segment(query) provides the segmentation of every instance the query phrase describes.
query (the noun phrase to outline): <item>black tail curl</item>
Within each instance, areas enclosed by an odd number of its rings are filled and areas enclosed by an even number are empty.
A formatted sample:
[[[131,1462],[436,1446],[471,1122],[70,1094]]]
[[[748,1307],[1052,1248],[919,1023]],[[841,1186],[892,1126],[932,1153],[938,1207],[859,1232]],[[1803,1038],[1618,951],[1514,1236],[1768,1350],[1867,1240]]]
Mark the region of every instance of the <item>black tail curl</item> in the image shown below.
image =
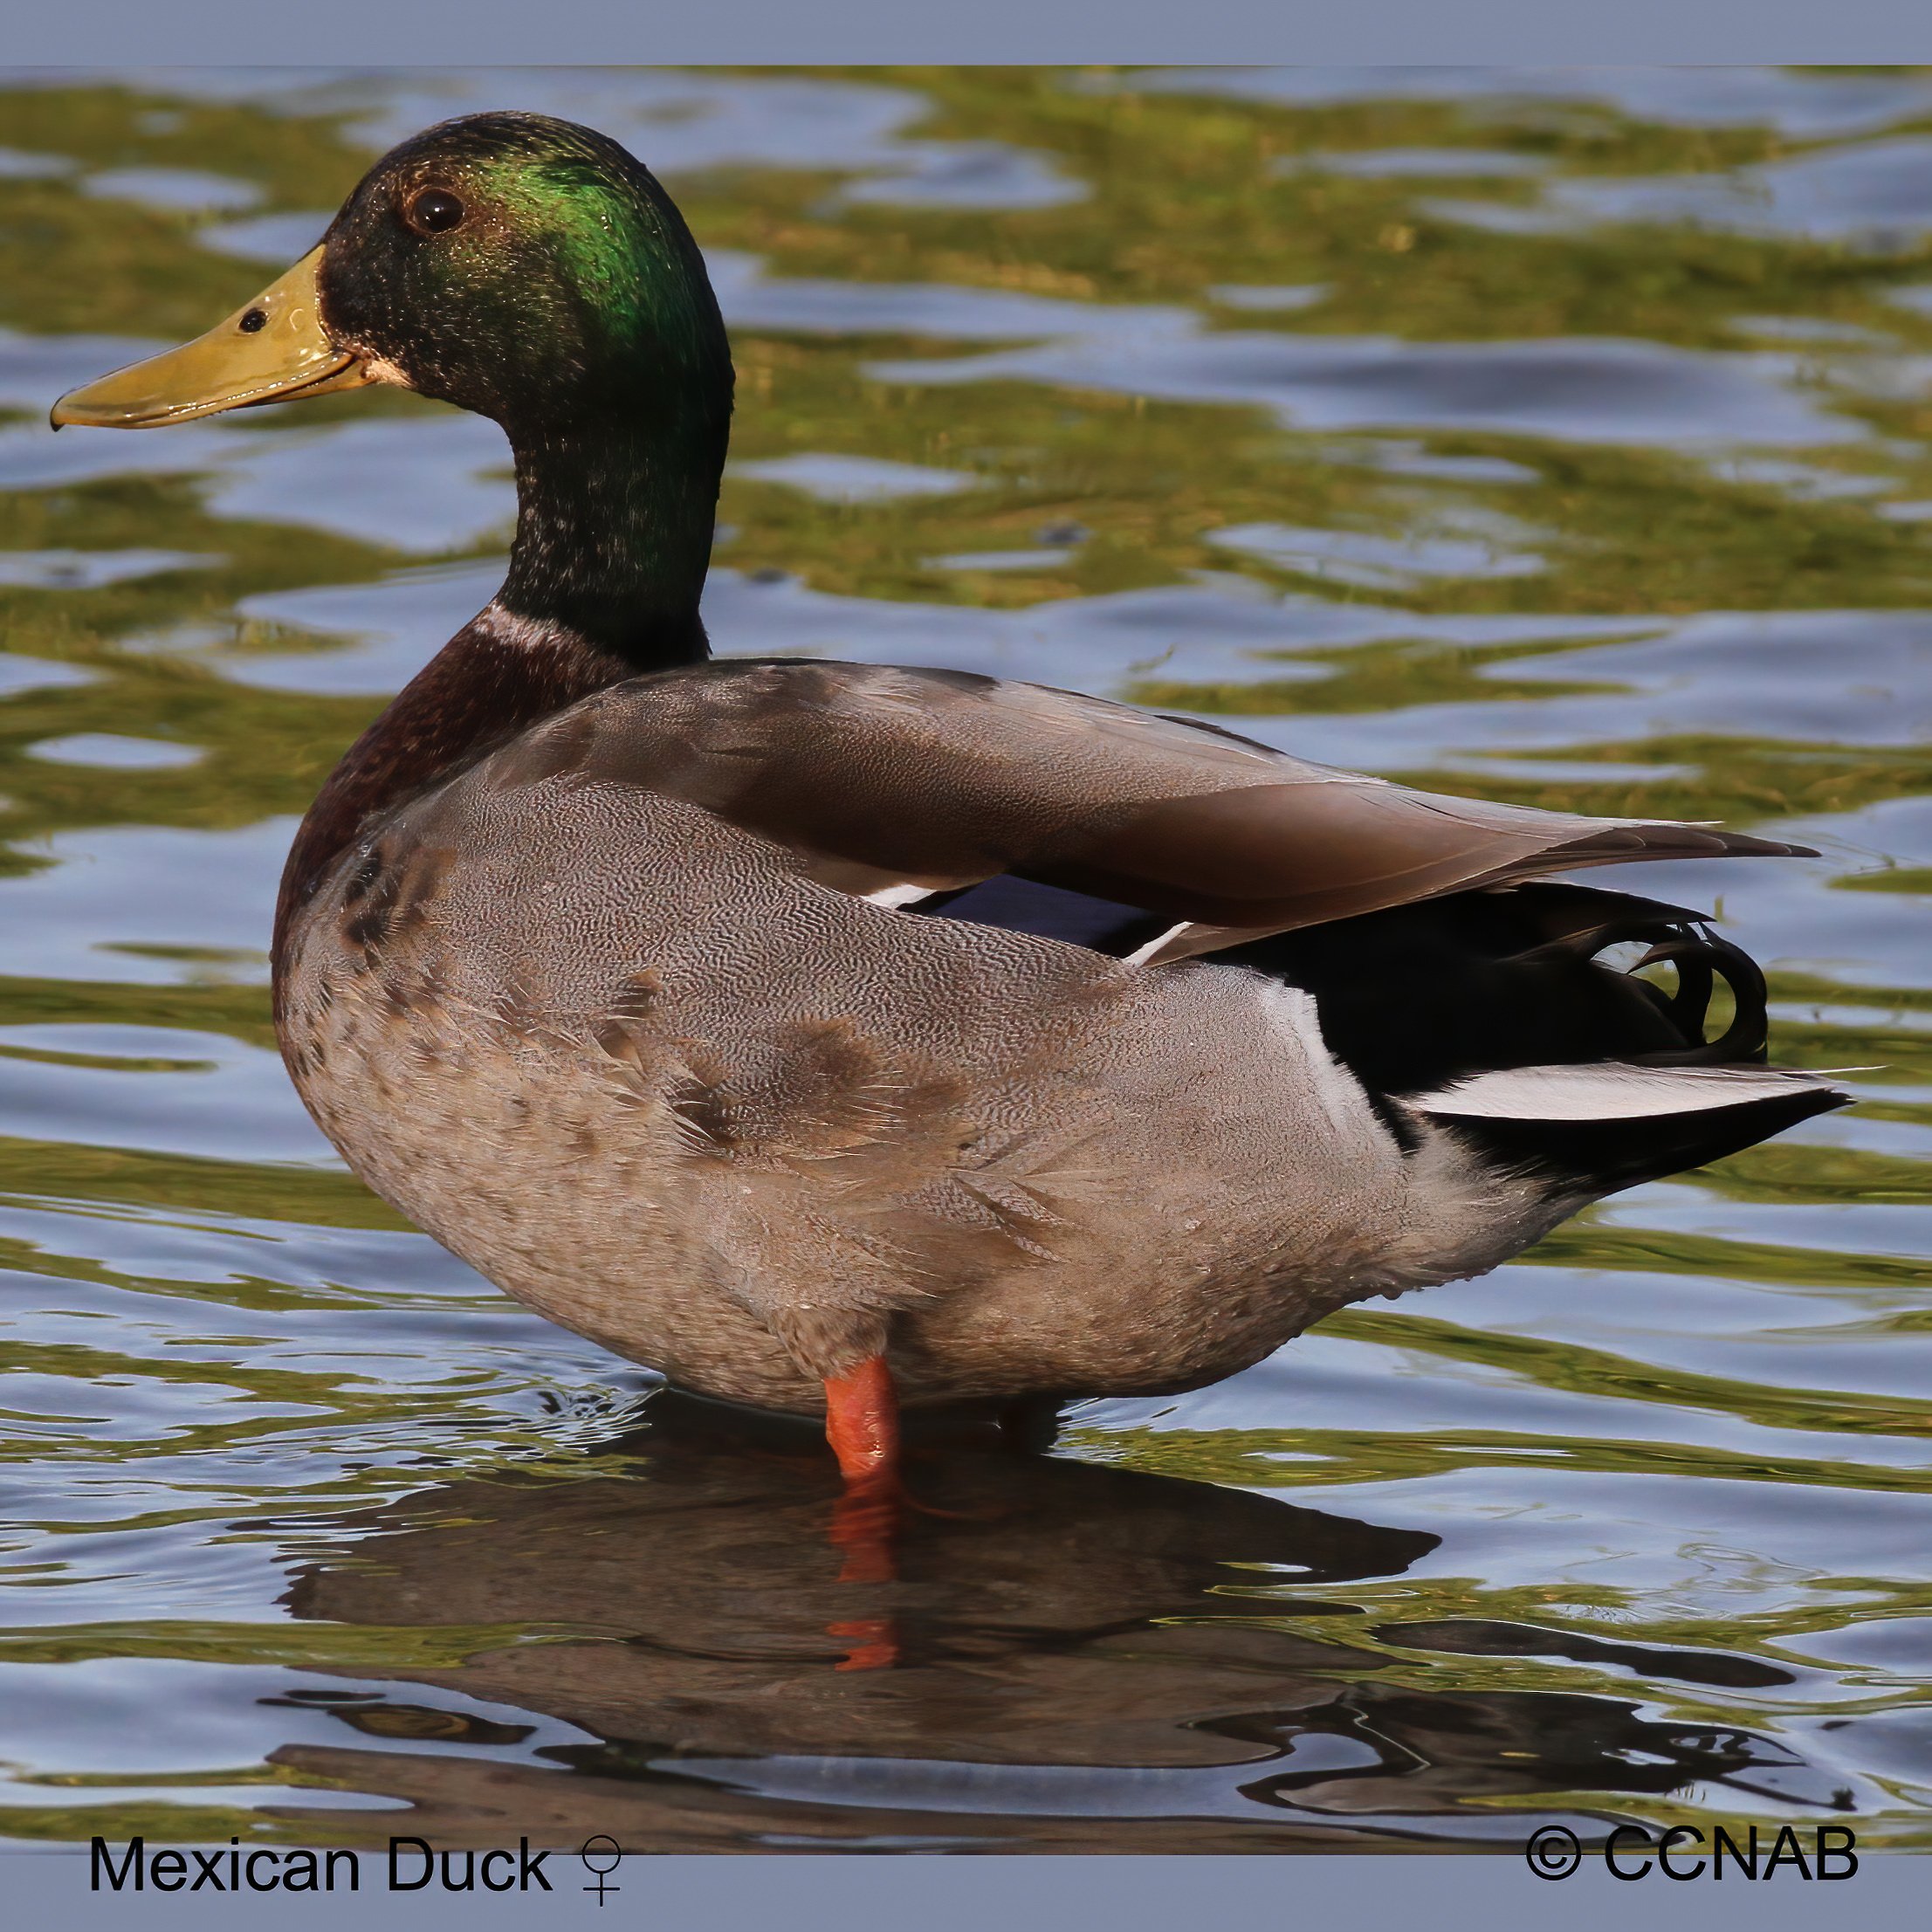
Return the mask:
[[[1438,1094],[1461,1079],[1523,1068],[1619,1062],[1660,1069],[1746,1066],[1765,1060],[1768,1028],[1765,979],[1747,953],[1710,931],[1703,915],[1668,904],[1565,883],[1540,882],[1503,890],[1461,894],[1275,938],[1218,956],[1273,973],[1313,992],[1328,1047],[1354,1071],[1388,1129],[1406,1148],[1420,1145],[1417,1119],[1406,1097]],[[1829,1086],[1795,1083],[1790,1090],[1683,1110],[1663,1104],[1654,1115],[1597,1120],[1457,1117],[1452,1100],[1426,1110],[1500,1171],[1534,1179],[1570,1206],[1724,1158],[1846,1100]],[[1734,1011],[1716,1037],[1706,1037],[1718,985],[1729,987]],[[1601,955],[1634,941],[1647,950],[1626,968],[1610,964]],[[1643,977],[1645,969],[1667,962],[1676,972],[1673,988]]]
[[[1214,955],[1215,963],[1255,968],[1314,994],[1326,1043],[1377,1097],[1433,1092],[1468,1076],[1522,1067],[1620,1060],[1651,1065],[1735,1065],[1764,1060],[1768,1031],[1765,980],[1746,952],[1711,932],[1702,914],[1659,901],[1567,883],[1539,882],[1500,890],[1462,893],[1271,938]],[[1735,1011],[1716,1038],[1706,1037],[1718,985],[1728,987]],[[1648,948],[1627,970],[1606,963],[1600,955],[1633,941]],[[1642,976],[1647,967],[1668,963],[1677,980],[1671,989]]]

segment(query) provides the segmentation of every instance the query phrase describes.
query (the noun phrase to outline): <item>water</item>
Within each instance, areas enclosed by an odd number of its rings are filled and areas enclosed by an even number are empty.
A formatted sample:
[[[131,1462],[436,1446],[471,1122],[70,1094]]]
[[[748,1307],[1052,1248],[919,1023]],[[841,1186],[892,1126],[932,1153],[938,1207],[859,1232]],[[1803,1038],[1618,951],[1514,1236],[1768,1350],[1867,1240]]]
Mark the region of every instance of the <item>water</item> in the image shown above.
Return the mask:
[[[1120,74],[997,70],[862,79],[637,72],[29,74],[0,86],[0,1831],[20,1839],[580,1840],[600,1830],[635,1850],[820,1846],[1161,1850],[1516,1843],[1534,1820],[1854,1824],[1862,1844],[1932,1844],[1932,1538],[1926,1527],[1932,1145],[1932,79],[1920,73],[1442,70]],[[741,407],[708,619],[725,651],[798,650],[1017,674],[1220,718],[1292,751],[1513,801],[1766,826],[1819,845],[1815,863],[1626,869],[1628,883],[1714,906],[1770,970],[1783,1057],[1856,1073],[1861,1105],[1707,1171],[1619,1196],[1491,1278],[1344,1314],[1250,1372],[1191,1397],[1080,1405],[1034,1454],[963,1431],[925,1444],[899,1583],[840,1584],[828,1461],[808,1436],[720,1423],[508,1303],[363,1192],[306,1122],[272,1049],[263,945],[292,823],[353,732],[495,585],[512,498],[493,427],[382,392],[127,437],[41,427],[55,392],[226,313],[306,247],[376,148],[436,117],[504,104],[568,113],[624,137],[670,179],[706,249],[735,339]],[[897,1668],[835,1670],[880,1621],[896,1632]]]

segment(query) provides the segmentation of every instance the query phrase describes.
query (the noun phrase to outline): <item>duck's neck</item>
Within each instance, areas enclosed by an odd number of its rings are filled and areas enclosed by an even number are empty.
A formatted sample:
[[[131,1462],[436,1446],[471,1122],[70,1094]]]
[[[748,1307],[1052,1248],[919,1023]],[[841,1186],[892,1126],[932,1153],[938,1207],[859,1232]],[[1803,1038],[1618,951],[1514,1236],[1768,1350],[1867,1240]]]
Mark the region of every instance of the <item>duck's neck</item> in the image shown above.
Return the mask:
[[[711,545],[724,436],[712,450],[696,437],[666,437],[662,422],[650,436],[617,425],[566,437],[512,437],[520,507],[509,574],[496,601],[444,646],[345,754],[306,814],[287,858],[277,910],[272,955],[278,981],[291,923],[344,849],[372,819],[569,704],[627,677],[702,661],[709,651],[698,609]]]
[[[627,413],[602,424],[510,430],[516,466],[519,513],[509,573],[498,601],[518,617],[565,629],[638,672],[698,662],[708,654],[698,608],[709,560],[724,444],[722,433],[697,411],[652,419]]]

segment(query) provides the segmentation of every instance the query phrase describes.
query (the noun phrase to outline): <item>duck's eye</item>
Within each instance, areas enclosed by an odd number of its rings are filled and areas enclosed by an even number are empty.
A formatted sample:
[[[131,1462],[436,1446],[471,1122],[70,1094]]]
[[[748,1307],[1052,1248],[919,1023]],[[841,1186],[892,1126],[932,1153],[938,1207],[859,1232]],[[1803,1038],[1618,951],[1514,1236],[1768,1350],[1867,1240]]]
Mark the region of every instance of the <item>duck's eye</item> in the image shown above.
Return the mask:
[[[456,228],[463,221],[465,211],[463,203],[454,195],[443,189],[430,188],[420,190],[409,200],[403,210],[404,218],[412,228],[423,234],[443,233]]]

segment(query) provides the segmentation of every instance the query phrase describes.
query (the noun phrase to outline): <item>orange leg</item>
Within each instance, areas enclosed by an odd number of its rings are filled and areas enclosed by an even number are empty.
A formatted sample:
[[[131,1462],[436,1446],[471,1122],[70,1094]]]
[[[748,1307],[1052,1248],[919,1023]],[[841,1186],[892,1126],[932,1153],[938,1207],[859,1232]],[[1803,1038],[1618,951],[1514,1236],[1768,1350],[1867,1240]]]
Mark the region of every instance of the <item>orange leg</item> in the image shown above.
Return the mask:
[[[827,1437],[836,1456],[846,1488],[835,1510],[832,1540],[846,1555],[840,1582],[888,1583],[897,1576],[891,1544],[897,1530],[899,1506],[897,1404],[890,1372],[883,1357],[874,1356],[844,1376],[826,1379]],[[899,1652],[890,1618],[870,1618],[832,1625],[828,1632],[855,1645],[838,1669],[855,1670],[890,1667]]]
[[[883,1355],[865,1358],[845,1376],[826,1378],[827,1435],[849,1488],[880,1484],[896,1488],[898,1452],[897,1401],[890,1374]]]

